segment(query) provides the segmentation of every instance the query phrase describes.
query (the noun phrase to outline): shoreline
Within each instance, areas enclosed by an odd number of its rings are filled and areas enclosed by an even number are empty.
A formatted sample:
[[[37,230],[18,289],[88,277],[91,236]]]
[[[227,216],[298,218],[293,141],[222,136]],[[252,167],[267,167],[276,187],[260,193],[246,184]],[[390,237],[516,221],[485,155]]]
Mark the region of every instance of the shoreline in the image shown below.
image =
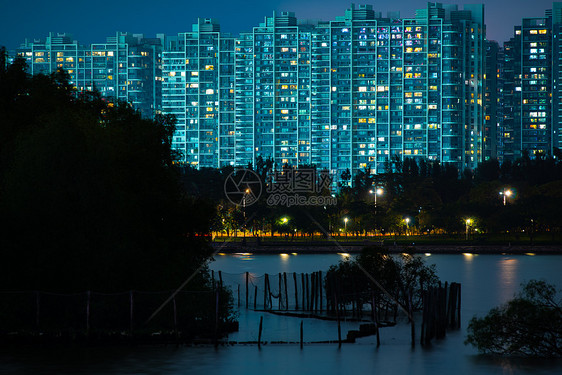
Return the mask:
[[[230,254],[250,253],[255,254],[279,254],[290,253],[313,254],[328,254],[341,253],[358,254],[365,246],[380,245],[380,242],[358,242],[353,244],[341,243],[330,245],[326,244],[295,242],[262,244],[258,245],[254,243],[244,245],[240,243],[218,242],[212,242],[211,245],[215,251],[219,253]],[[422,254],[461,254],[465,253],[476,254],[506,254],[521,255],[525,254],[532,255],[562,255],[562,246],[552,245],[433,245],[421,245],[383,244],[389,253],[397,254],[399,253]]]

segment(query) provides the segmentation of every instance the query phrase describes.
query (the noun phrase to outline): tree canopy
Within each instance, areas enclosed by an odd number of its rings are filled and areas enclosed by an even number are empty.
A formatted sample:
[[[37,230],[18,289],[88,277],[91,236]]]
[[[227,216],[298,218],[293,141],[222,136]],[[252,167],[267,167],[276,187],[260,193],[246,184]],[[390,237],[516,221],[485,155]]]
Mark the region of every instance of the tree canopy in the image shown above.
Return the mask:
[[[506,356],[549,358],[562,358],[562,301],[554,285],[549,284],[544,281],[532,280],[522,286],[522,291],[514,298],[502,306],[494,308],[483,318],[473,317],[469,323],[466,343],[474,346],[482,353]]]
[[[175,288],[211,254],[207,239],[215,209],[208,201],[194,198],[183,193],[170,146],[175,120],[168,116],[158,116],[153,120],[144,119],[128,103],[110,103],[94,92],[79,96],[69,82],[69,76],[62,71],[49,75],[26,75],[24,61],[17,59],[12,65],[0,66],[0,210],[1,229],[0,244],[2,259],[0,267],[1,288],[5,290],[46,290],[55,291],[100,290],[104,291],[137,289],[144,290]],[[203,277],[191,285],[202,287],[207,284]]]

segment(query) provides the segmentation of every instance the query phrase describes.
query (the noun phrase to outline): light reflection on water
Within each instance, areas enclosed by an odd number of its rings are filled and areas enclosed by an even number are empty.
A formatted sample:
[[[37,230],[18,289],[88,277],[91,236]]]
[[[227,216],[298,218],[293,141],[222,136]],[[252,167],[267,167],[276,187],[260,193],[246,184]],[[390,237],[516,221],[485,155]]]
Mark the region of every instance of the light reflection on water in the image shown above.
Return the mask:
[[[330,344],[307,344],[302,352],[297,345],[264,345],[261,350],[251,345],[220,346],[217,351],[211,347],[179,347],[55,348],[18,348],[0,351],[0,374],[207,374],[307,374],[378,373],[449,374],[454,370],[455,374],[545,374],[562,373],[561,361],[544,362],[496,359],[479,356],[473,348],[464,345],[468,320],[475,315],[482,316],[491,308],[510,299],[517,291],[520,284],[533,278],[542,278],[562,288],[562,275],[559,271],[562,260],[562,256],[454,255],[433,254],[425,258],[426,262],[436,264],[439,276],[444,281],[454,281],[462,283],[462,326],[460,331],[450,332],[445,340],[434,342],[431,348],[410,348],[409,325],[403,324],[381,331],[381,346],[377,349],[373,337],[362,338],[355,344],[345,345],[340,349]],[[249,272],[251,282],[257,282],[266,273],[324,271],[341,260],[342,256],[335,254],[316,255],[287,253],[287,256],[246,254],[217,256],[211,267],[214,271],[222,270],[225,281],[230,278],[240,283],[244,281],[245,272]],[[279,339],[295,342],[298,338],[298,329],[301,319],[276,317],[268,314],[250,312],[240,314],[241,332],[232,335],[231,340],[256,337],[259,317],[264,316],[264,339],[269,342]],[[320,322],[305,318],[305,341],[336,336],[334,322]],[[344,325],[344,333],[355,326],[347,321]]]
[[[508,300],[514,296],[517,291],[519,287],[517,280],[518,263],[519,263],[518,259],[511,257],[502,259],[499,263],[499,267],[500,271],[498,274],[498,279],[497,281],[498,285],[502,285],[500,296],[501,300],[504,301]]]

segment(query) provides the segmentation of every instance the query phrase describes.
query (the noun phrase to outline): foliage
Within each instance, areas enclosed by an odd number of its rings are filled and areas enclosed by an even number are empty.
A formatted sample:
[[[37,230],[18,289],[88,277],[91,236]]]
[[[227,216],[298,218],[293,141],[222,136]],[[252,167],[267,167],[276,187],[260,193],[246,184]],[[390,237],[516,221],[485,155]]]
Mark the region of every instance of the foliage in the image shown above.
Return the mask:
[[[555,286],[542,281],[533,280],[522,286],[522,290],[516,297],[500,307],[493,308],[484,318],[473,317],[469,323],[466,344],[471,344],[483,353],[505,356],[536,357],[544,358],[557,357],[562,357],[562,300],[558,296]]]
[[[372,246],[364,248],[355,260],[348,259],[341,261],[336,265],[332,265],[327,273],[326,279],[327,295],[329,296],[336,292],[334,288],[337,288],[343,303],[350,302],[355,299],[363,303],[370,301],[373,295],[386,300],[395,299],[403,306],[407,306],[409,293],[412,293],[415,309],[421,308],[421,292],[438,284],[439,280],[436,274],[435,265],[426,265],[422,257],[405,254],[391,257],[386,249],[381,247]]]
[[[176,288],[194,271],[207,261],[211,251],[207,238],[215,208],[214,204],[183,193],[173,161],[174,155],[170,148],[174,119],[168,116],[157,116],[155,120],[144,119],[126,103],[109,103],[95,93],[78,97],[69,81],[68,75],[62,71],[49,75],[26,76],[24,61],[16,59],[14,63],[0,70],[0,218],[2,226],[0,278],[2,290],[42,290],[62,292],[85,291],[162,290]],[[210,281],[204,270],[188,287],[197,290],[211,290]]]

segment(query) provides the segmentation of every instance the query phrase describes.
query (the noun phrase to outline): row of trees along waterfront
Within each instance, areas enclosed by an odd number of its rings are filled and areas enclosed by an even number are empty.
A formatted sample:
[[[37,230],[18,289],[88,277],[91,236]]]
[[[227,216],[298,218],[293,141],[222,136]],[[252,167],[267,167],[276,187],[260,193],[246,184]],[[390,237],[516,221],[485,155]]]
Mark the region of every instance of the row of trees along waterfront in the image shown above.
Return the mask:
[[[353,176],[345,171],[342,176],[344,182],[335,196],[338,204],[322,206],[299,206],[267,205],[268,194],[265,188],[268,176],[273,174],[273,161],[258,158],[256,165],[247,165],[261,177],[264,188],[260,201],[245,207],[233,205],[224,196],[224,180],[235,168],[195,170],[184,166],[181,177],[185,190],[205,197],[217,207],[211,229],[225,235],[232,235],[243,229],[247,218],[246,230],[256,235],[288,234],[295,235],[310,235],[327,231],[334,235],[398,234],[454,234],[463,239],[483,239],[483,234],[492,235],[511,233],[532,241],[540,235],[547,241],[559,240],[562,218],[557,208],[562,206],[562,166],[559,153],[556,149],[555,155],[536,155],[533,159],[527,155],[513,163],[506,161],[501,165],[495,160],[483,161],[475,171],[466,170],[461,174],[454,166],[418,159],[392,159],[387,164],[388,173],[372,175],[367,167]],[[330,196],[331,192],[323,191],[319,195]],[[307,169],[312,166],[300,166]]]

